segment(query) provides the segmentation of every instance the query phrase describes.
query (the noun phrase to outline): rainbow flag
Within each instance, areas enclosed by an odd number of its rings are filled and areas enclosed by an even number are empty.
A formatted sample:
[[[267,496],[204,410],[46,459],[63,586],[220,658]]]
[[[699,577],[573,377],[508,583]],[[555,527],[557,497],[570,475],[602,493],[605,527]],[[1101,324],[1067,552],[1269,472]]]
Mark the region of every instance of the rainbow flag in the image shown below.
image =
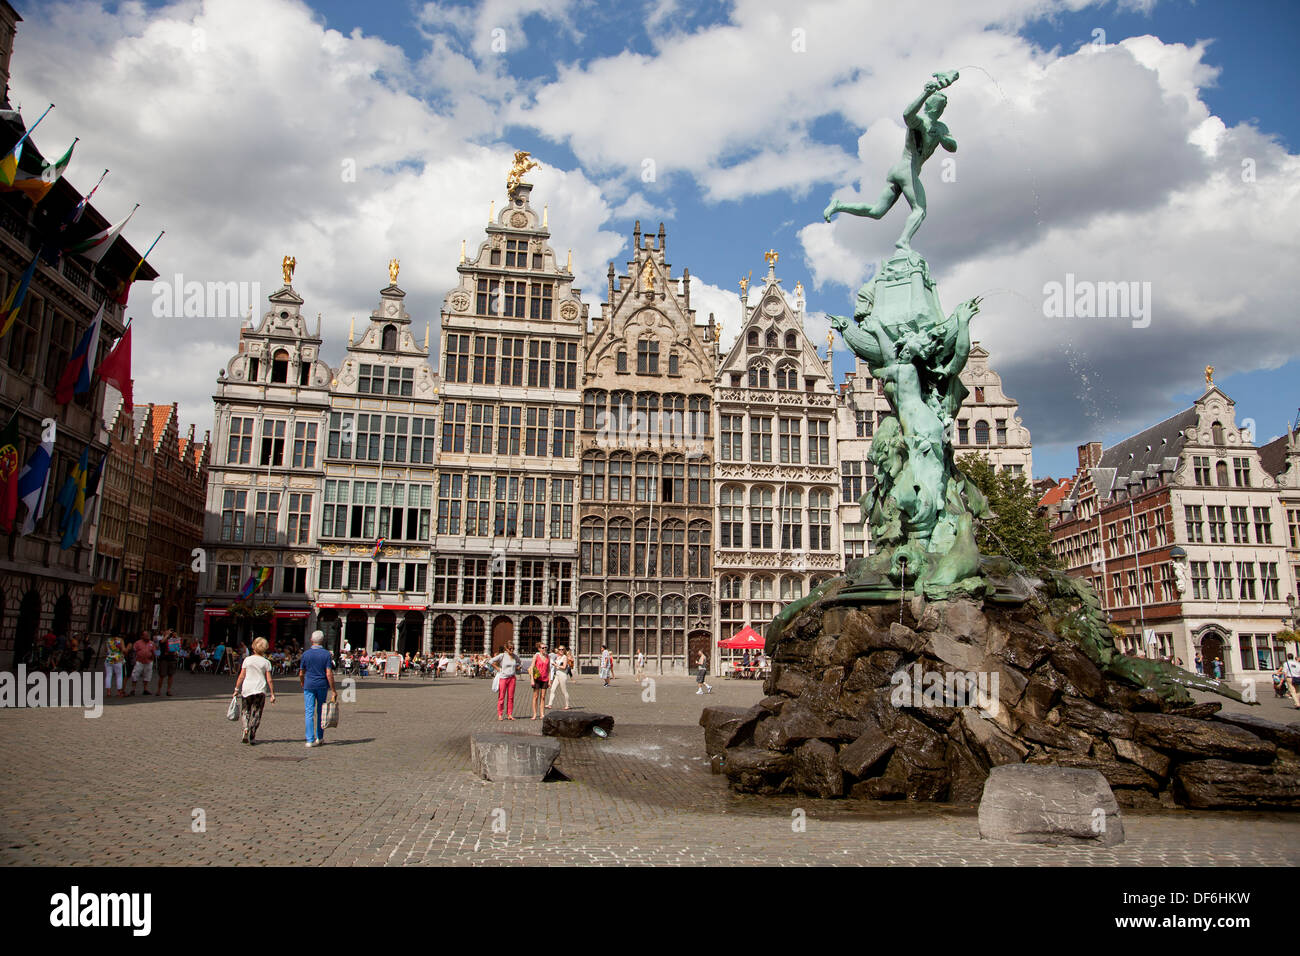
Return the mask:
[[[18,174],[18,166],[23,150],[24,143],[53,107],[52,103],[31,128],[25,130],[11,149],[0,161],[0,186],[13,186]]]
[[[35,204],[39,203],[63,174],[70,162],[77,139],[62,156],[52,163],[42,165],[41,169],[33,171],[17,168],[11,183],[0,183],[0,191],[21,191]]]
[[[239,598],[241,601],[249,599],[270,577],[271,573],[271,569],[267,567],[257,568],[244,585]]]
[[[26,295],[28,287],[34,274],[39,254],[32,261],[23,273],[19,282],[11,290],[0,309],[0,339],[8,334],[17,317]]]
[[[381,536],[377,540],[372,550],[372,560],[377,559],[383,547],[385,539]]]

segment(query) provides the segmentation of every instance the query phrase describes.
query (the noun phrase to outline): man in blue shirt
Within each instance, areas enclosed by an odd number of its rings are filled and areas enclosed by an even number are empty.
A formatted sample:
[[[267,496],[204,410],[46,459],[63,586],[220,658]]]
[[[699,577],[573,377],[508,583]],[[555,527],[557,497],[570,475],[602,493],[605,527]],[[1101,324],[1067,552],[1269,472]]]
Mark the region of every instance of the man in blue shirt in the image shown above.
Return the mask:
[[[306,747],[314,747],[323,743],[323,728],[321,724],[321,707],[328,693],[330,699],[336,699],[333,671],[334,667],[331,653],[323,647],[324,633],[317,629],[311,636],[312,647],[303,654],[299,664],[299,677],[304,696]]]

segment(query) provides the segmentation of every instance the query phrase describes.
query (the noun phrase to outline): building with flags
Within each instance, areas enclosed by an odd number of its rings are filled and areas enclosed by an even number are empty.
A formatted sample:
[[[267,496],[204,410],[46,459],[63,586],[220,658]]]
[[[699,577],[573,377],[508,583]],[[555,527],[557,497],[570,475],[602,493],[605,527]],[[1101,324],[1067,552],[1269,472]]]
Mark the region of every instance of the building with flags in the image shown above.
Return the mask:
[[[96,581],[94,547],[98,509],[97,495],[84,495],[82,524],[63,543],[70,524],[58,499],[84,454],[88,464],[87,480],[100,465],[109,447],[104,414],[106,396],[116,397],[92,371],[87,382],[82,374],[90,355],[105,357],[126,328],[126,311],[112,299],[141,257],[121,234],[93,262],[63,248],[110,228],[130,211],[134,200],[100,191],[96,197],[111,209],[112,223],[75,188],[69,177],[90,186],[101,171],[79,169],[76,152],[65,171],[59,169],[70,143],[55,143],[47,155],[29,133],[41,110],[18,112],[7,102],[8,68],[18,16],[7,3],[0,2],[0,77],[4,82],[4,102],[0,104],[0,154],[8,156],[23,139],[15,176],[50,169],[48,188],[0,190],[0,406],[0,423],[14,422],[14,439],[0,449],[0,477],[8,472],[3,462],[16,459],[20,471],[32,458],[50,424],[54,425],[43,513],[22,533],[30,515],[19,501],[12,530],[6,534],[0,521],[0,669],[25,659],[36,640],[46,633],[90,635],[93,643],[102,632],[92,628],[91,605]],[[66,373],[74,390],[70,401],[61,405],[55,394]],[[148,281],[158,275],[146,262],[135,278]],[[86,339],[98,316],[98,342]],[[67,371],[80,351],[85,357],[72,374]],[[80,206],[80,220],[70,222]]]
[[[209,643],[263,636],[276,643],[304,643],[316,621],[316,610],[308,589],[309,572],[317,542],[315,533],[324,473],[324,444],[333,371],[321,361],[319,317],[313,334],[302,311],[304,300],[292,287],[292,266],[285,262],[285,285],[268,298],[269,307],[257,324],[241,327],[237,351],[218,375],[204,527],[195,628]],[[245,585],[255,576],[259,583],[244,597]],[[364,547],[367,553],[374,543],[373,535]]]

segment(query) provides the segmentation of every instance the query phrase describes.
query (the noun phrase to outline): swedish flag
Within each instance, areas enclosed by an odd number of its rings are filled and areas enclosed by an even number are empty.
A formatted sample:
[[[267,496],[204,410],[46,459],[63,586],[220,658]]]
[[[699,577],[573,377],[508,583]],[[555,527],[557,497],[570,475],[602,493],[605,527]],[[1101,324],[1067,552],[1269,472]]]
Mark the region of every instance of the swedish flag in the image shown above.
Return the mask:
[[[63,508],[60,527],[62,534],[61,549],[66,550],[78,542],[84,518],[86,482],[89,469],[89,444],[83,451],[78,463],[68,477],[58,499]]]

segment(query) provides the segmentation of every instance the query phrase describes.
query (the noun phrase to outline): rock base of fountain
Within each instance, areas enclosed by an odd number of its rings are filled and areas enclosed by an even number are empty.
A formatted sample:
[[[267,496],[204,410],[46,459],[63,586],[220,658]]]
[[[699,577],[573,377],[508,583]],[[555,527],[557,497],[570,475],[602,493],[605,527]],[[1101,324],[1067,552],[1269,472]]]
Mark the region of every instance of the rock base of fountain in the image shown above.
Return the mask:
[[[1250,715],[1220,714],[1221,703],[1175,704],[1154,691],[1128,686],[1107,676],[1058,627],[1041,605],[952,600],[928,602],[916,597],[909,602],[844,605],[818,600],[795,614],[769,648],[773,664],[761,704],[747,710],[708,708],[701,720],[710,757],[720,754],[731,786],[741,792],[978,803],[991,768],[1009,764],[1048,765],[1099,771],[1123,807],[1255,808],[1300,806],[1300,724],[1279,724]]]

